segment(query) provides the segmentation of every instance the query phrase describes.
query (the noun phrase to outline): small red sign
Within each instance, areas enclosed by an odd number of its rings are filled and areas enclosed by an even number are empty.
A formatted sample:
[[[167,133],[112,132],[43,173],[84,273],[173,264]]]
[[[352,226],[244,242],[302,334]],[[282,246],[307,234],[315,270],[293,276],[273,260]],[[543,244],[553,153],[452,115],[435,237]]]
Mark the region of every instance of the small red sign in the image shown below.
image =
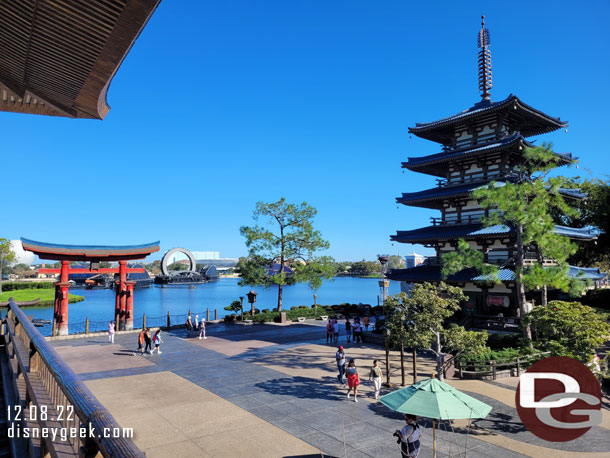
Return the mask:
[[[486,299],[487,305],[505,307],[509,307],[510,303],[510,300],[508,296],[493,296],[489,295]]]

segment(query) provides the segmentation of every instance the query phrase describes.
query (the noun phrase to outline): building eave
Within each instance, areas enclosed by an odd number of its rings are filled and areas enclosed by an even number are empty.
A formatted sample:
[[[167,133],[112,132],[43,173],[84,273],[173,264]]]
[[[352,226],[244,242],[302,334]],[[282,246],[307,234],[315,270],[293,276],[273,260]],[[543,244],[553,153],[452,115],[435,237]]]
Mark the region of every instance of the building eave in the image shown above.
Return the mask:
[[[516,113],[527,116],[537,123],[537,126],[529,129],[522,133],[527,137],[534,135],[551,132],[563,127],[567,127],[568,123],[558,118],[552,117],[541,111],[534,108],[520,100],[516,95],[510,94],[507,98],[499,102],[483,101],[476,104],[468,109],[453,115],[436,121],[425,123],[418,123],[413,127],[409,128],[409,133],[413,134],[422,138],[443,143],[446,136],[447,129],[451,130],[461,124],[464,125],[472,122],[476,119],[503,110],[511,110]]]
[[[0,111],[77,118],[104,119],[110,108],[106,99],[107,91],[112,79],[141,32],[159,4],[161,0],[90,0],[77,7],[60,2],[17,0],[0,4],[0,30],[5,30],[0,36],[0,54],[7,57],[0,60]]]

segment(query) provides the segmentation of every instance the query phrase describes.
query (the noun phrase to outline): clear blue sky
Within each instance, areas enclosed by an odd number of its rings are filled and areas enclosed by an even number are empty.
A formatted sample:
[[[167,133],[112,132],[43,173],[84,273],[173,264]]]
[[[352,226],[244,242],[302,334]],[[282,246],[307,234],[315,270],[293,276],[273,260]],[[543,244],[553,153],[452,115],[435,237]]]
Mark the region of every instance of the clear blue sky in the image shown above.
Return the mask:
[[[77,244],[133,244],[161,240],[162,251],[177,245],[193,250],[219,250],[227,258],[247,253],[238,226],[250,223],[256,201],[305,201],[319,209],[316,225],[331,244],[330,254],[338,260],[368,258],[382,252],[406,254],[413,246],[392,246],[388,237],[397,230],[425,226],[434,211],[395,205],[395,198],[401,193],[433,187],[434,177],[401,171],[400,163],[408,157],[440,152],[438,145],[409,135],[406,128],[464,110],[479,100],[476,78],[476,35],[484,12],[491,34],[494,83],[492,98],[499,101],[512,92],[529,104],[570,122],[570,130],[539,138],[554,142],[557,152],[572,152],[581,158],[580,169],[567,172],[573,174],[592,172],[598,178],[610,173],[607,132],[610,119],[609,1],[600,0],[583,3],[568,1],[457,2],[353,1],[163,1],[112,81],[108,97],[112,109],[104,121],[78,120],[0,113],[3,189],[0,236]]]

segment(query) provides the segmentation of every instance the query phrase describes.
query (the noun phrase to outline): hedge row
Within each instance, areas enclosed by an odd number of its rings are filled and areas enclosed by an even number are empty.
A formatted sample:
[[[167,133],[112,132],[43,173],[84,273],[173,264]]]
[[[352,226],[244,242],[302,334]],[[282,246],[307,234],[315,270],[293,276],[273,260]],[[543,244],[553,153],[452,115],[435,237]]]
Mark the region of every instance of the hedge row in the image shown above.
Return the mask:
[[[2,291],[4,292],[17,290],[30,289],[54,289],[54,282],[8,282],[4,281],[2,284]]]

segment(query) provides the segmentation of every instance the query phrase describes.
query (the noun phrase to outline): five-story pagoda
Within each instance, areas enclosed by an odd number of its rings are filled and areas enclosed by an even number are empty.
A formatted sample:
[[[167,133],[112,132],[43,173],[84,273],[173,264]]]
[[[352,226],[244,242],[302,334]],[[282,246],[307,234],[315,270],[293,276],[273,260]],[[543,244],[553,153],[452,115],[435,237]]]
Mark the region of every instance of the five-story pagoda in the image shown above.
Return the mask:
[[[421,138],[439,143],[443,149],[440,153],[422,157],[411,157],[401,166],[409,170],[437,177],[437,186],[423,191],[405,193],[396,200],[403,205],[441,210],[440,217],[431,218],[432,225],[413,230],[399,231],[390,238],[399,243],[422,244],[435,250],[437,256],[429,258],[423,265],[407,269],[391,270],[388,278],[410,283],[441,281],[441,260],[443,254],[455,250],[459,239],[464,239],[471,247],[483,252],[485,262],[502,266],[498,275],[501,284],[494,284],[473,269],[465,269],[449,277],[444,281],[462,286],[468,298],[465,314],[512,317],[517,316],[517,300],[514,282],[514,272],[510,261],[514,254],[515,236],[510,227],[503,225],[485,227],[481,220],[490,210],[483,209],[471,195],[473,191],[493,181],[500,183],[516,179],[518,166],[524,161],[524,149],[531,145],[529,138],[567,127],[567,123],[528,105],[512,94],[502,101],[493,102],[490,97],[492,83],[489,33],[483,22],[478,36],[479,52],[479,88],[482,99],[472,107],[455,115],[432,122],[417,124],[408,131]],[[592,229],[580,229],[556,226],[556,232],[576,240],[593,240],[599,233]],[[597,279],[600,274],[598,269],[582,269],[570,267],[570,274]],[[567,189],[560,192],[567,198],[580,199],[585,197],[580,191]],[[564,166],[576,160],[569,154],[558,154],[559,163]],[[527,253],[534,262],[537,253]]]

